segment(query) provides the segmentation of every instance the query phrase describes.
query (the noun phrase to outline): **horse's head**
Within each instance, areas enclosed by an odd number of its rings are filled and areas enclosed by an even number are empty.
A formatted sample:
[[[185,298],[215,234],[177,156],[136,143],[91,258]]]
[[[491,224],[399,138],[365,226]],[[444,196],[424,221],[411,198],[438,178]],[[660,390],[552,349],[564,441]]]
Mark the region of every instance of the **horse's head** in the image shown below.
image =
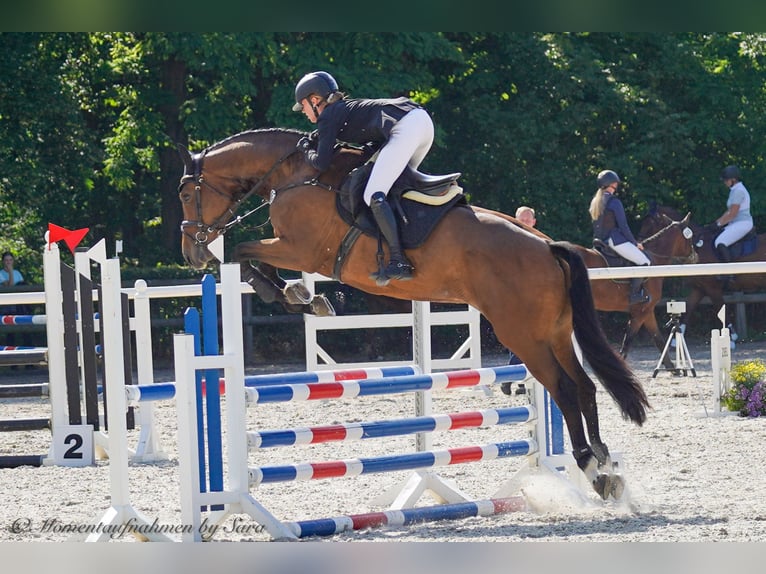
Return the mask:
[[[696,263],[699,258],[694,247],[694,239],[695,235],[691,227],[691,212],[682,219],[677,220],[673,218],[662,207],[652,210],[642,223],[639,234],[646,251],[651,254],[653,259],[660,259],[664,261],[652,261],[656,263]]]
[[[209,243],[256,210],[268,204],[273,189],[286,185],[285,173],[295,171],[283,169],[285,163],[299,159],[299,154],[295,154],[297,141],[302,134],[298,132],[285,130],[263,130],[238,134],[211,146],[200,153],[192,154],[186,148],[178,146],[184,165],[184,173],[181,178],[178,191],[183,211],[181,248],[184,258],[189,265],[197,269],[203,268],[214,257],[208,248]],[[246,214],[239,214],[238,210],[253,195],[261,197],[261,204]]]

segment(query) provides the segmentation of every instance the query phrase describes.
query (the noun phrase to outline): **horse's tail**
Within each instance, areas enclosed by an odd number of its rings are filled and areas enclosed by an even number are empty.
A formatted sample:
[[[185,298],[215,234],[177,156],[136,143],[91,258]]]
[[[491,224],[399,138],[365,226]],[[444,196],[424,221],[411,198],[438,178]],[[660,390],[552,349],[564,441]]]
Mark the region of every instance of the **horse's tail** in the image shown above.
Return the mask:
[[[624,417],[640,425],[646,420],[646,408],[649,407],[648,399],[641,385],[624,360],[610,345],[601,327],[593,301],[588,271],[581,257],[576,251],[575,246],[568,242],[551,242],[550,247],[554,256],[567,263],[569,268],[569,295],[572,308],[574,333],[581,348],[585,359],[603,385],[619,406]]]

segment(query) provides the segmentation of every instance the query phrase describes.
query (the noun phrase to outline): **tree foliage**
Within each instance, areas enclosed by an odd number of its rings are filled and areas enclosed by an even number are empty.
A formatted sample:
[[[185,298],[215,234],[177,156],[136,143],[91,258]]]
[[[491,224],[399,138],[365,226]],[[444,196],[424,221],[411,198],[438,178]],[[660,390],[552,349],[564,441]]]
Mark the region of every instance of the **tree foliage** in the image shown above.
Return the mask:
[[[756,224],[762,224],[766,208],[758,199],[765,173],[762,137],[766,103],[765,35],[726,33],[282,33],[102,33],[0,34],[0,168],[0,223],[5,231],[0,247],[13,250],[21,260],[36,262],[47,221],[70,227],[91,227],[92,239],[123,240],[127,262],[146,267],[178,263],[180,207],[175,193],[182,166],[175,147],[180,143],[196,151],[233,133],[251,128],[277,126],[311,129],[303,116],[290,110],[295,82],[306,72],[322,68],[334,74],[344,90],[355,98],[407,95],[426,105],[436,121],[436,141],[422,168],[432,173],[462,171],[462,182],[472,202],[512,213],[520,203],[536,207],[539,227],[556,238],[589,244],[591,227],[587,210],[598,170],[612,168],[624,179],[623,198],[631,218],[639,218],[653,199],[692,212],[696,221],[707,222],[724,210],[726,193],[717,175],[726,164],[740,164],[752,194]],[[243,228],[233,238],[260,232]]]

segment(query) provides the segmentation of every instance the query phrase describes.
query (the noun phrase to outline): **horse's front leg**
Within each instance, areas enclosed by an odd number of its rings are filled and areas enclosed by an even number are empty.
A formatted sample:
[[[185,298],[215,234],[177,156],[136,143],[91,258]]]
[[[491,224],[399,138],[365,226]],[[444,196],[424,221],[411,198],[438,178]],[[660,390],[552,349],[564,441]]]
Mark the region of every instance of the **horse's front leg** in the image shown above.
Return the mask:
[[[287,282],[279,274],[277,268],[272,265],[261,262],[255,265],[250,263],[250,258],[238,245],[235,249],[233,259],[242,265],[241,279],[248,283],[264,302],[281,304],[287,312],[313,314],[319,316],[334,316],[335,312],[329,300],[322,294],[312,297],[310,292],[302,282]]]

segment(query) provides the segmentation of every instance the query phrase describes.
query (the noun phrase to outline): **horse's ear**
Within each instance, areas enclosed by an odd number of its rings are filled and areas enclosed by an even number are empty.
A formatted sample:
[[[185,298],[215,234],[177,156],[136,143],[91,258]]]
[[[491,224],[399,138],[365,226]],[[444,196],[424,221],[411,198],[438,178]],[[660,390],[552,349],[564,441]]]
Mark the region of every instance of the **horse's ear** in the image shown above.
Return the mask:
[[[187,148],[183,144],[177,143],[176,146],[180,156],[184,164],[185,174],[194,174],[194,169],[193,162],[191,154]]]
[[[652,216],[656,215],[657,211],[657,204],[656,200],[650,200],[649,205],[649,215]]]

